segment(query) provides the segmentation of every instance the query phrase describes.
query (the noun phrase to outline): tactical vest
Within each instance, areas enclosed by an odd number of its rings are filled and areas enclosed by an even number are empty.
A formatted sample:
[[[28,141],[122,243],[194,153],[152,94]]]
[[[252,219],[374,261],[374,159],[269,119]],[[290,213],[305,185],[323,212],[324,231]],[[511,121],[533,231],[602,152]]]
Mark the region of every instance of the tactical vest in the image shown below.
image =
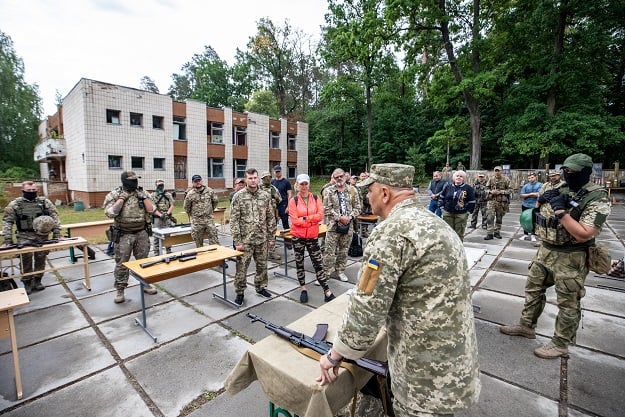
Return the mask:
[[[146,212],[142,201],[138,198],[137,191],[136,193],[131,194],[125,202],[118,216],[114,220],[115,226],[119,228],[124,232],[137,232],[146,229]]]
[[[41,197],[37,197],[34,201],[30,201],[21,197],[17,199],[16,211],[16,227],[19,232],[34,232],[33,223],[34,219],[43,215],[49,215],[49,212],[45,205],[45,198]]]
[[[551,245],[567,247],[586,247],[594,244],[594,239],[579,244],[564,227],[560,222],[550,204],[542,204],[535,216],[535,230],[538,237],[543,241]],[[581,218],[582,213],[587,204],[591,202],[607,196],[607,192],[601,187],[595,184],[588,184],[571,197],[570,202],[571,207],[567,211],[569,215],[577,221]],[[563,194],[570,194],[568,187],[561,187],[559,191]]]
[[[155,202],[155,207],[162,213],[163,213],[167,212],[170,206],[170,202],[166,191],[162,192],[164,193],[159,193],[156,191],[154,195],[158,197]]]

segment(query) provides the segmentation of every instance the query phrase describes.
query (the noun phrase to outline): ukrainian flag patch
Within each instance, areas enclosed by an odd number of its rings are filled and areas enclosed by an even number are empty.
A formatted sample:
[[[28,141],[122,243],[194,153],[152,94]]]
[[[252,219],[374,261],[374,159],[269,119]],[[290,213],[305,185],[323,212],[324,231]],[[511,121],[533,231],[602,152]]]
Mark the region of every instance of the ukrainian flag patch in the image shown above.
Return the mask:
[[[379,268],[379,262],[373,259],[370,259],[367,264],[367,267],[372,269],[374,270],[378,270]]]

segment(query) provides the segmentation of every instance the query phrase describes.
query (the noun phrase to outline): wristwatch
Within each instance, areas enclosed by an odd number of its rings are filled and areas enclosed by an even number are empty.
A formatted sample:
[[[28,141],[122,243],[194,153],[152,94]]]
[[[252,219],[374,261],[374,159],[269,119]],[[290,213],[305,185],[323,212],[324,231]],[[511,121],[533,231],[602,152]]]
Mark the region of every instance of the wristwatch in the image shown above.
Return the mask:
[[[342,359],[336,360],[332,358],[330,351],[329,350],[326,356],[328,360],[332,365],[332,366],[336,366],[340,364],[342,361]]]
[[[561,219],[569,213],[566,211],[564,211],[560,213],[555,215],[559,220]]]

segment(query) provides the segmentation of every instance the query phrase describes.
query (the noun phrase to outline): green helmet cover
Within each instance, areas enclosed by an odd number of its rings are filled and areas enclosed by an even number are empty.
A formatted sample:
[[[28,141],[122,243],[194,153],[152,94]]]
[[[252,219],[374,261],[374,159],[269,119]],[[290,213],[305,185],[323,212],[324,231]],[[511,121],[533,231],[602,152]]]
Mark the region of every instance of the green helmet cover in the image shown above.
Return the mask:
[[[533,233],[534,231],[534,224],[533,217],[534,209],[525,209],[520,215],[520,223],[524,231],[528,233]]]

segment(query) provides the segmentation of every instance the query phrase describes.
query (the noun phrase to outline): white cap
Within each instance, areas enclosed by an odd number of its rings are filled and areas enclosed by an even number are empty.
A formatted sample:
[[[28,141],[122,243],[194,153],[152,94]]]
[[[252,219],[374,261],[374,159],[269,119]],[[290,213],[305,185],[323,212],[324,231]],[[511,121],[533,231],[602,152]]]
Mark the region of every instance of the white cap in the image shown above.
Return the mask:
[[[306,174],[299,174],[296,179],[296,181],[298,184],[303,182],[307,182],[310,183],[310,177]]]

